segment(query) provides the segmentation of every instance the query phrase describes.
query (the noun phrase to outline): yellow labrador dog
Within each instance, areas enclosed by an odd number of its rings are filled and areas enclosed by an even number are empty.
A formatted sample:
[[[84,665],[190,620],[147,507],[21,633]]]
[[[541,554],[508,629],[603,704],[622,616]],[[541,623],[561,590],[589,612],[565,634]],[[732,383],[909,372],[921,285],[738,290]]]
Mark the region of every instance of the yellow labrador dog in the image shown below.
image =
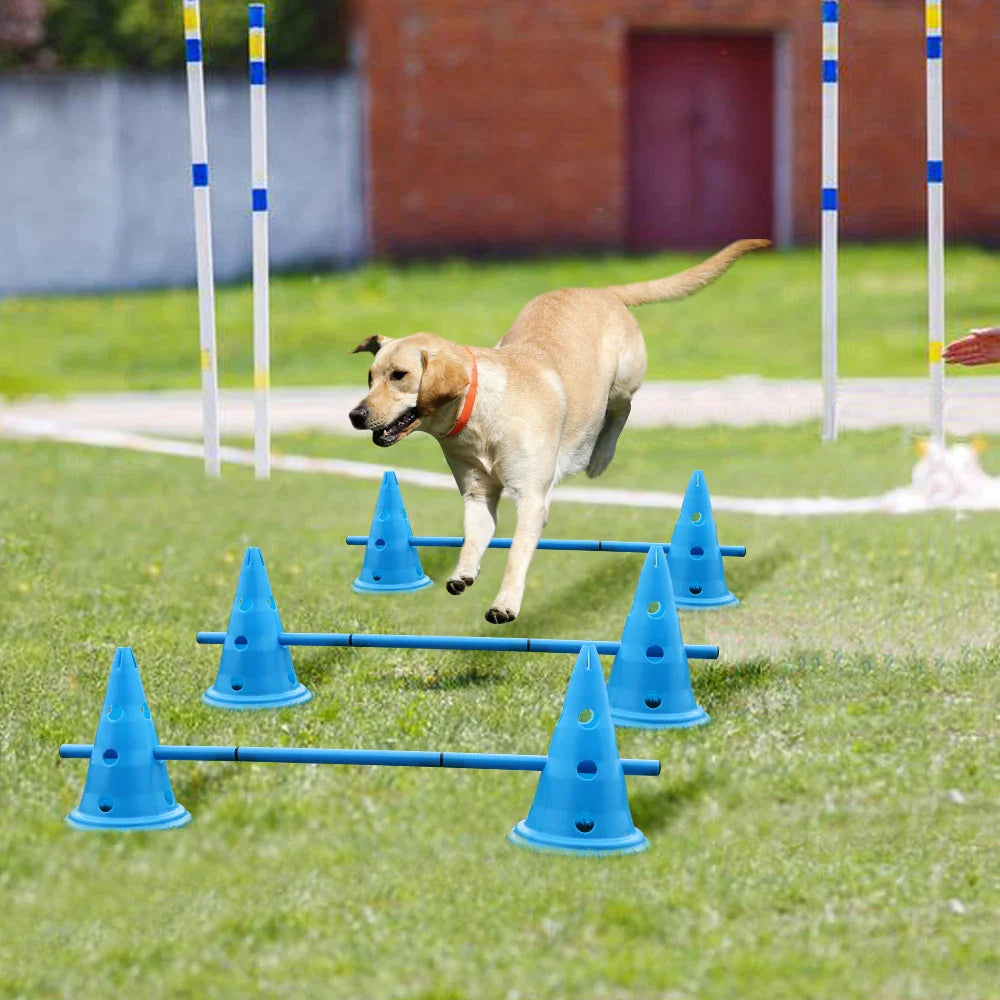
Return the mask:
[[[562,478],[583,470],[595,478],[608,467],[646,369],[646,352],[640,328],[628,307],[689,296],[715,279],[743,254],[770,245],[766,239],[736,241],[706,261],[678,274],[652,281],[596,289],[572,288],[545,293],[526,304],[496,348],[469,348],[424,332],[397,339],[373,336],[354,349],[375,354],[368,376],[369,393],[349,414],[354,427],[371,431],[374,443],[387,448],[418,429],[438,439],[464,501],[464,543],[447,591],[457,596],[476,581],[482,556],[494,534],[499,497],[505,489],[517,508],[517,524],[500,590],[485,616],[491,624],[512,622],[520,610],[528,567],[547,520],[552,489]]]

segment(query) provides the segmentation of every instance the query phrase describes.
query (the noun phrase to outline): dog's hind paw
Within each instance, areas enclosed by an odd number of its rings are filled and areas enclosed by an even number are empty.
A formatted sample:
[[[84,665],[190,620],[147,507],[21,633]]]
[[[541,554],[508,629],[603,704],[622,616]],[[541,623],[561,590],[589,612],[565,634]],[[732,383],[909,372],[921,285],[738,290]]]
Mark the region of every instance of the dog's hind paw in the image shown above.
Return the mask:
[[[516,614],[508,609],[504,609],[494,606],[489,608],[485,615],[486,620],[492,624],[505,624],[515,620]]]
[[[453,578],[448,580],[446,586],[448,592],[453,595],[460,595],[467,587],[471,587],[474,582],[474,578],[468,576],[464,576],[459,578]]]

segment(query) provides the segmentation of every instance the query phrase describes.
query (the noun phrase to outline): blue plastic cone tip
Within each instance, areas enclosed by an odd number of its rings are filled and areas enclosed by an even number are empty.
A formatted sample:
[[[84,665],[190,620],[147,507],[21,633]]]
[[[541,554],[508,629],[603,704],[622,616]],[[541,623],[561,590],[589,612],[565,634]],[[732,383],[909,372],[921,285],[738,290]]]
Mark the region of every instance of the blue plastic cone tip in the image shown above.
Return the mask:
[[[354,591],[360,593],[400,593],[420,590],[431,585],[432,581],[423,571],[417,549],[410,544],[412,532],[395,473],[391,470],[384,473],[366,547],[361,573],[352,584]]]
[[[554,730],[548,753],[528,816],[511,830],[507,838],[515,844],[537,850],[594,855],[637,852],[647,849],[649,840],[633,825],[622,766],[620,761],[602,668],[594,645],[582,647],[571,675],[561,715]]]
[[[311,699],[312,694],[298,679],[293,668],[290,651],[277,641],[282,625],[260,549],[252,546],[245,553],[215,682],[201,697],[204,702],[214,707],[229,709],[266,709],[300,704]]]
[[[649,729],[690,727],[709,723],[710,717],[695,701],[679,620],[674,603],[674,596],[668,560],[661,545],[649,549],[638,583],[633,603],[625,624],[608,683],[608,694],[613,722],[618,726]]]
[[[738,605],[739,601],[729,589],[726,580],[708,487],[702,472],[696,470],[691,477],[682,504],[681,511],[672,536],[667,557],[672,577],[676,606],[686,609],[709,609]]]
[[[115,653],[81,802],[65,819],[74,828],[92,830],[152,830],[181,826],[191,821],[191,815],[174,797],[165,763],[154,758],[153,749],[159,743],[132,648],[122,646]]]

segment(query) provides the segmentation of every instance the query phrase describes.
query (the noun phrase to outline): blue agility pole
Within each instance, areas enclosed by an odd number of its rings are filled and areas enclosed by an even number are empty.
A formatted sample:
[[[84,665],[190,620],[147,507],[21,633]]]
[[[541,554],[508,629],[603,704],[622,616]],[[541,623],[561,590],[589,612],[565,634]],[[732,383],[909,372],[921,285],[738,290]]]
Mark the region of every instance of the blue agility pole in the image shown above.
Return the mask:
[[[153,759],[162,761],[239,762],[445,768],[543,772],[548,760],[547,755],[535,755],[383,750],[175,745],[157,745],[152,748]],[[624,775],[656,776],[660,774],[660,761],[651,759],[621,759]],[[60,757],[66,759],[91,759],[95,746],[86,744],[62,744],[59,749]]]
[[[594,551],[620,553],[647,553],[652,546],[661,545],[665,552],[669,552],[669,543],[582,539],[540,539],[536,547],[540,550],[573,551]],[[412,536],[409,540],[410,545],[418,548],[423,547],[460,548],[464,543],[464,538],[460,536]],[[723,557],[746,557],[746,546],[719,546],[720,551]],[[510,549],[512,542],[512,538],[493,538],[487,548],[500,549]],[[354,546],[366,546],[371,536],[352,535],[346,537],[346,544]]]
[[[617,655],[621,645],[619,641],[592,641],[573,639],[545,639],[434,635],[406,635],[351,633],[309,633],[279,632],[277,638],[279,646],[311,646],[396,649],[426,649],[505,652],[570,653],[577,654],[584,646],[593,645],[599,655]],[[719,658],[719,647],[714,645],[685,645],[684,650],[688,658],[712,660]],[[202,631],[196,635],[196,643],[208,645],[224,645],[228,633]]]

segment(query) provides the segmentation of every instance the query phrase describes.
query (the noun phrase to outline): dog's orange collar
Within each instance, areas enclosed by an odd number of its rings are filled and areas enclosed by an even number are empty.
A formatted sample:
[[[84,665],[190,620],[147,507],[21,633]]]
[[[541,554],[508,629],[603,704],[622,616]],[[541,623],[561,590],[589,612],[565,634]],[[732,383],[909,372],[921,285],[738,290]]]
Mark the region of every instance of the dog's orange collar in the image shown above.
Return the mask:
[[[445,436],[449,437],[457,435],[465,428],[471,416],[477,394],[478,382],[478,369],[475,357],[470,348],[466,347],[471,363],[470,381],[464,402],[456,422],[452,428]]]

